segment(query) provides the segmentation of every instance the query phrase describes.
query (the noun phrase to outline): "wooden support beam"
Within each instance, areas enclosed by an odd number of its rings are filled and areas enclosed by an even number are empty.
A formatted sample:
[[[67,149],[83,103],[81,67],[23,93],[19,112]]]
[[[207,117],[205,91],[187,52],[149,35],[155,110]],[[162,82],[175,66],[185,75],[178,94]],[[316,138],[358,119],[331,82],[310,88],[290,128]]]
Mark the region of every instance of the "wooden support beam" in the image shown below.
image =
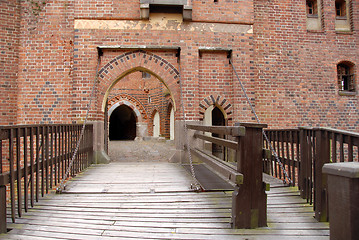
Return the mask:
[[[197,157],[210,167],[215,170],[216,174],[225,179],[231,182],[232,184],[239,185],[243,183],[243,175],[232,168],[228,166],[222,161],[218,159],[217,161],[214,157],[215,156],[210,156],[207,154],[203,152],[198,149],[192,149],[191,147],[191,153],[195,156]]]
[[[265,192],[266,185],[263,182],[262,168],[263,146],[262,128],[266,127],[266,125],[250,124],[245,124],[246,130],[246,135],[240,138],[239,146],[239,150],[237,153],[237,171],[244,175],[244,180],[242,185],[236,187],[233,193],[232,210],[232,224],[233,228],[254,228],[267,226],[267,196]]]
[[[224,135],[230,135],[235,137],[244,136],[245,134],[245,127],[241,126],[210,126],[194,125],[188,124],[187,127],[189,129],[201,131],[214,133]]]
[[[195,132],[194,137],[207,141],[208,141],[215,144],[230,148],[236,150],[238,150],[238,143],[234,141],[224,139],[216,137],[207,136],[203,134],[197,133],[196,134]]]

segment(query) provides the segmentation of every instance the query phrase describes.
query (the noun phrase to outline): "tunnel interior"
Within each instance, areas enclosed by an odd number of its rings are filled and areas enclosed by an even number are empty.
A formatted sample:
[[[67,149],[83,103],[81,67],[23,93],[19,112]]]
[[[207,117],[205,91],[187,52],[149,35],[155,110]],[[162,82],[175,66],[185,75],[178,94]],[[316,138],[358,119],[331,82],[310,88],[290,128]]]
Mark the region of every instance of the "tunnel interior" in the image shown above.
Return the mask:
[[[109,132],[109,139],[112,140],[134,140],[136,137],[136,117],[134,111],[129,107],[125,105],[120,105],[122,106],[117,107],[112,113],[110,117]]]

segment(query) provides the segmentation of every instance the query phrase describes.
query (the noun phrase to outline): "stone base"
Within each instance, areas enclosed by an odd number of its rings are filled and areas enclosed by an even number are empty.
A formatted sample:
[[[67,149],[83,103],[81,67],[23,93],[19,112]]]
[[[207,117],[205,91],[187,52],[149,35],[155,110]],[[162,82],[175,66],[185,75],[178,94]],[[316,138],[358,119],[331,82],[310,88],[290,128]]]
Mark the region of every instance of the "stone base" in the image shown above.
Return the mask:
[[[96,164],[108,164],[110,162],[110,158],[109,157],[105,151],[96,151],[94,152],[94,156],[93,163]]]

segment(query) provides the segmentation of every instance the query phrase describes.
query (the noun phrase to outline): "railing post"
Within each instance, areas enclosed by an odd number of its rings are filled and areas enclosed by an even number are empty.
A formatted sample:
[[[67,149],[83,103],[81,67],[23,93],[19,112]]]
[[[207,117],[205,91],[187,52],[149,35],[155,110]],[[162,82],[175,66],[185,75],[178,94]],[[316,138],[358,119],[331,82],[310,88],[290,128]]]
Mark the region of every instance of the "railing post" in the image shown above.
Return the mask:
[[[306,130],[302,128],[300,128],[300,156],[299,175],[298,185],[300,192],[300,194],[303,199],[307,198],[306,197],[305,192],[306,194],[306,172],[305,172],[308,161],[308,150],[309,152],[308,146]]]
[[[0,185],[0,234],[2,233],[6,233],[7,231],[7,227],[6,210],[7,212],[6,203],[6,186],[2,185]]]
[[[330,157],[330,144],[328,134],[328,132],[323,130],[317,129],[315,132],[316,141],[315,166],[314,183],[315,181],[315,200],[314,204],[315,210],[315,218],[319,221],[328,221],[327,204],[327,177],[322,173],[322,169],[325,163],[329,163]]]
[[[345,162],[343,163],[335,163],[325,164],[323,168],[323,173],[327,174],[328,178],[328,187],[330,219],[330,239],[334,239],[357,240],[359,235],[359,162]]]
[[[262,129],[267,127],[267,125],[261,124],[240,123],[238,125],[246,127],[246,132],[244,137],[240,137],[239,145],[239,149],[237,153],[237,171],[244,175],[244,180],[242,185],[236,187],[233,193],[232,210],[232,224],[233,228],[254,228],[267,226],[267,209],[266,205],[267,201],[267,197],[265,191],[265,185],[263,184],[262,167],[263,145]]]

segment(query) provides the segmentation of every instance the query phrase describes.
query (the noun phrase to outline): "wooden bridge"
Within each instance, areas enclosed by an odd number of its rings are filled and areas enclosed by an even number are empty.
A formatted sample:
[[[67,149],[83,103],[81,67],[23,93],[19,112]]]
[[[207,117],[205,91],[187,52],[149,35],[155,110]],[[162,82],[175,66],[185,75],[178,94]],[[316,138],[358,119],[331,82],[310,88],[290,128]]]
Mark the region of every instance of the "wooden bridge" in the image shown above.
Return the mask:
[[[261,141],[261,126],[243,125],[232,128],[189,126],[192,151],[196,170],[204,165],[234,188],[195,192],[190,187],[193,180],[191,176],[180,163],[171,163],[166,161],[124,162],[115,161],[108,164],[89,165],[92,158],[91,138],[92,134],[91,126],[86,127],[85,136],[70,172],[74,177],[70,180],[61,194],[55,194],[55,188],[66,174],[76,142],[80,137],[81,127],[74,125],[56,125],[5,127],[1,129],[0,155],[2,160],[0,180],[0,216],[2,230],[9,231],[0,235],[0,239],[179,239],[329,239],[329,224],[325,222],[318,222],[314,217],[322,221],[328,214],[322,209],[327,209],[324,199],[313,198],[314,192],[323,191],[314,187],[326,188],[325,182],[313,182],[320,166],[302,162],[306,159],[313,162],[312,153],[319,162],[321,157],[316,152],[323,142],[330,139],[332,153],[329,158],[321,163],[332,161],[338,157],[339,161],[356,161],[358,141],[357,135],[326,129],[301,129],[269,131],[269,140],[276,149],[284,166],[280,168],[272,155],[263,149],[269,143]],[[204,150],[198,142],[203,140],[231,148],[235,156],[234,167],[233,163],[221,161]],[[235,222],[248,221],[253,225],[260,225],[260,218],[263,199],[249,198],[248,195],[258,197],[268,184],[264,208],[265,214],[265,225],[251,229],[238,229]],[[274,175],[283,179],[284,169],[290,174],[292,186],[284,185],[282,181],[269,175]],[[228,137],[223,139],[202,134],[203,131],[221,132]],[[253,159],[260,151],[260,167],[248,163],[248,154],[252,159],[252,164],[258,164]],[[249,208],[250,214],[243,219],[244,207]],[[316,210],[321,213],[314,212],[312,203],[316,204]],[[259,139],[260,150],[255,146]],[[246,171],[253,171],[252,178]],[[248,143],[255,147],[249,150]],[[197,171],[199,179],[204,177]],[[262,186],[256,189],[253,185]],[[246,176],[251,182],[246,182]],[[262,174],[263,170],[269,174]]]

